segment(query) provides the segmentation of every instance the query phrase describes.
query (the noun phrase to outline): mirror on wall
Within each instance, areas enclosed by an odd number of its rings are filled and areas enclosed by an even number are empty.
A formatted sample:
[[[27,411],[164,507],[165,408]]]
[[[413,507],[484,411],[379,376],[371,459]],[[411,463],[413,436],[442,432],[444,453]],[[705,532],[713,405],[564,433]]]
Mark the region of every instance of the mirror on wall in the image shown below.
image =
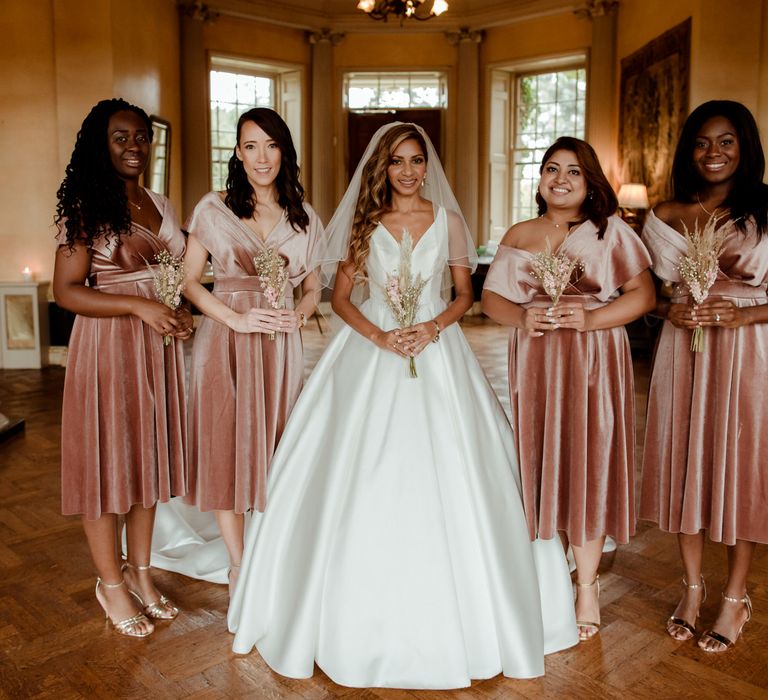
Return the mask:
[[[169,191],[171,122],[154,115],[150,115],[153,131],[153,140],[150,151],[149,163],[145,175],[145,184],[147,188],[168,197]]]

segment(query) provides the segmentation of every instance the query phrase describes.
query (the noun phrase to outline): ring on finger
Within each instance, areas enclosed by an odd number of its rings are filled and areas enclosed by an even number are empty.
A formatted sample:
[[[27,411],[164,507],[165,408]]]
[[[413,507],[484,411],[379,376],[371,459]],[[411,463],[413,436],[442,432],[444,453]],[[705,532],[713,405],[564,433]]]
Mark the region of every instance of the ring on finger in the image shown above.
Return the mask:
[[[721,319],[720,314],[718,313],[716,313],[714,319],[716,323],[719,323]]]

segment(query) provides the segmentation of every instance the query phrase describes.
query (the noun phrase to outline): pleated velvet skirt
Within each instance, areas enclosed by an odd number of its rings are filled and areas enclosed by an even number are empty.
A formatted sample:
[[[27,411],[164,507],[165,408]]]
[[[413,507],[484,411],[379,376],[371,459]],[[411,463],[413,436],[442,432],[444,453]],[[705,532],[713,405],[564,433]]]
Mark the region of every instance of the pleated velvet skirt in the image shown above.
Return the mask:
[[[561,329],[531,338],[526,331],[513,330],[510,335],[509,364],[510,398],[521,471],[523,496],[530,537],[549,539],[564,531],[572,544],[579,545],[608,534],[621,543],[626,543],[635,530],[634,497],[634,389],[631,356],[625,328],[582,332]],[[562,301],[586,301],[588,308],[596,306],[588,297],[563,297]],[[548,297],[538,297],[530,305],[551,306]]]
[[[183,346],[178,340],[165,347],[162,336],[135,316],[104,317],[100,318],[76,316],[69,347],[62,408],[62,510],[65,515],[80,514],[91,521],[106,513],[125,513],[135,505],[149,507],[186,493],[185,464],[186,427]],[[153,283],[143,270],[137,273],[115,275],[112,283],[97,288],[102,292],[155,298]]]
[[[768,543],[768,405],[765,394],[768,383],[768,326],[760,323],[733,329],[712,326],[705,329],[705,350],[699,353],[690,352],[691,331],[677,328],[665,321],[656,351],[650,387],[644,455],[640,517],[658,523],[661,529],[675,533],[695,534],[705,529],[711,540],[732,545],[738,540]],[[738,284],[739,289],[731,290],[742,298],[720,291],[719,295],[730,299],[740,307],[765,303],[765,291]]]
[[[300,332],[276,333],[274,341],[262,333],[237,333],[215,320],[204,317],[197,332],[191,361],[189,416],[189,490],[187,501],[204,511],[227,510],[243,513],[253,509],[263,511],[266,504],[266,481],[272,455],[303,384],[303,354]],[[214,295],[237,312],[244,312],[253,307],[269,308],[257,277],[217,279],[214,289]],[[286,297],[286,307],[292,307],[292,298]]]

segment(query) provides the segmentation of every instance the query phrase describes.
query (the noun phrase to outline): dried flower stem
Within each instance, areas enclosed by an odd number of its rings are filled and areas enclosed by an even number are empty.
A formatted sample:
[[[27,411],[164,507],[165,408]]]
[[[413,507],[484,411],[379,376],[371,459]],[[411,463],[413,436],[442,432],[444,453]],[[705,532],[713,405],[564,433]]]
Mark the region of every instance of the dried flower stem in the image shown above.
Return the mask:
[[[156,265],[152,265],[145,260],[148,268],[152,274],[157,298],[161,303],[174,310],[178,309],[181,304],[185,273],[182,259],[172,256],[169,251],[164,250],[156,254],[155,259]],[[164,345],[169,345],[171,341],[171,335],[164,335]]]
[[[275,249],[269,248],[253,258],[257,274],[267,301],[275,309],[284,308],[285,289],[288,279],[288,275],[285,258],[279,254]],[[269,333],[269,339],[274,341],[276,337],[275,331]]]

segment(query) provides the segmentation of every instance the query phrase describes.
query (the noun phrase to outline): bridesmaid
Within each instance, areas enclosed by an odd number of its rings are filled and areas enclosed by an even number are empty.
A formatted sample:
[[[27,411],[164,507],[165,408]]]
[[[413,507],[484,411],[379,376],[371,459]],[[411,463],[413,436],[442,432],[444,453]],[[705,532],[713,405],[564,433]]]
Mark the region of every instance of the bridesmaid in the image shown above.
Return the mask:
[[[166,198],[140,187],[139,180],[146,167],[152,135],[151,121],[143,110],[118,98],[99,102],[83,121],[58,197],[56,220],[59,230],[53,285],[55,302],[77,314],[70,342],[62,408],[62,502],[64,515],[80,514],[97,573],[96,598],[119,634],[144,638],[155,629],[150,619],[173,619],[179,610],[154,587],[148,567],[156,503],[185,493],[184,450],[185,433],[183,349],[180,342],[164,346],[163,335],[187,338],[191,333],[191,316],[187,310],[174,311],[155,300],[153,277],[147,265],[162,250],[181,257],[185,243],[175,214]],[[118,552],[118,514],[125,514],[127,537],[127,562],[122,565]]]
[[[237,123],[237,144],[230,160],[226,192],[210,192],[197,204],[188,227],[190,235],[186,257],[186,296],[205,314],[193,350],[190,383],[189,428],[189,501],[205,512],[214,510],[230,559],[230,589],[235,584],[242,555],[245,511],[264,509],[267,471],[274,449],[302,386],[304,367],[300,330],[317,307],[321,286],[314,269],[322,249],[323,227],[317,215],[304,199],[295,149],[287,125],[273,109],[257,108],[244,113]],[[269,304],[256,270],[254,258],[271,249],[279,254],[285,262],[288,279],[283,300],[285,308],[275,309]],[[209,293],[199,281],[209,255],[213,263],[214,289]],[[294,308],[294,290],[301,286],[301,299]]]
[[[546,151],[540,168],[541,178],[536,198],[540,217],[514,225],[504,236],[486,279],[482,300],[484,313],[510,328],[509,375],[511,404],[522,477],[524,501],[531,538],[551,539],[559,533],[564,545],[571,544],[576,564],[577,582],[576,617],[581,641],[596,635],[600,624],[598,568],[606,534],[625,544],[634,532],[634,402],[632,364],[624,325],[653,308],[654,292],[648,268],[651,261],[639,238],[615,213],[618,203],[590,144],[575,138],[561,137]],[[583,264],[555,307],[530,269],[534,254],[549,250],[561,252]]]
[[[677,533],[684,571],[682,599],[667,623],[667,632],[678,641],[693,638],[697,618],[706,594],[702,566],[705,530],[711,540],[728,546],[728,575],[714,627],[699,638],[698,645],[707,652],[724,652],[735,643],[753,612],[746,584],[756,543],[768,543],[768,475],[764,465],[768,456],[768,409],[764,400],[768,368],[768,185],[763,184],[765,161],[755,120],[742,104],[730,101],[710,101],[696,108],[686,120],[675,154],[672,173],[673,199],[659,204],[649,216],[643,234],[653,260],[653,270],[658,277],[672,284],[672,299],[658,300],[657,313],[665,319],[651,377],[644,458],[640,517],[657,522],[664,531]],[[720,271],[707,301],[694,307],[681,282],[676,263],[686,252],[682,226],[703,228],[712,215],[720,218],[718,225],[734,222],[719,261]],[[691,328],[705,327],[705,350],[699,353],[690,352]]]

